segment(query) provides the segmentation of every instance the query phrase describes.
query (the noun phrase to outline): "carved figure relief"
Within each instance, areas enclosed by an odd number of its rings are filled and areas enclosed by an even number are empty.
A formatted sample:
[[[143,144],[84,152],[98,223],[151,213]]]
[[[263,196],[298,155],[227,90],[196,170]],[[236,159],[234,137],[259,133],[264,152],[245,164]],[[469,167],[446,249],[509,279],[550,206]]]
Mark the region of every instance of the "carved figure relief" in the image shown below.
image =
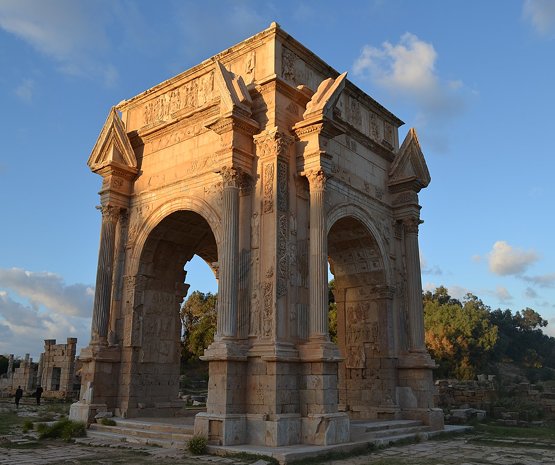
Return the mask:
[[[283,161],[278,161],[277,166],[278,171],[277,174],[277,200],[278,210],[284,212],[288,211],[288,164]]]
[[[274,172],[274,163],[270,162],[264,165],[264,171],[263,194],[263,213],[271,213],[273,210],[273,194]]]
[[[287,230],[288,218],[286,214],[282,214],[279,216],[278,237],[278,265],[277,288],[277,297],[279,298],[287,293],[288,264],[287,243]]]
[[[273,323],[273,286],[272,282],[265,282],[264,284],[263,293],[264,307],[263,311],[262,334],[265,338],[271,337],[272,333]]]
[[[186,83],[177,88],[163,94],[145,104],[143,108],[143,124],[147,125],[159,122],[170,120],[177,111],[184,110],[192,110],[202,106],[215,97],[214,88],[214,71]]]

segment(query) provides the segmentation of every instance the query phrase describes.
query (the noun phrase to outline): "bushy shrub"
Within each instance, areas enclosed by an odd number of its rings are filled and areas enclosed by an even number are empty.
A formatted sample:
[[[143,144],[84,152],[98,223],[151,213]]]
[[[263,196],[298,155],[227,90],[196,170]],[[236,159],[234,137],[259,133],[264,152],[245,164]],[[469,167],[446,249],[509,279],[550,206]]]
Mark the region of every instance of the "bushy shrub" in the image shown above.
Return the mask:
[[[22,432],[25,433],[26,433],[34,429],[34,423],[30,419],[26,419],[28,420],[25,420],[22,426]]]
[[[207,449],[207,439],[203,436],[195,435],[189,440],[187,445],[188,449],[192,454],[199,455],[205,454]]]
[[[60,438],[67,442],[76,437],[82,437],[86,436],[86,425],[82,422],[78,422],[64,419],[59,421],[58,421],[49,426],[44,425],[46,428],[37,429],[39,432],[39,439],[54,438]]]

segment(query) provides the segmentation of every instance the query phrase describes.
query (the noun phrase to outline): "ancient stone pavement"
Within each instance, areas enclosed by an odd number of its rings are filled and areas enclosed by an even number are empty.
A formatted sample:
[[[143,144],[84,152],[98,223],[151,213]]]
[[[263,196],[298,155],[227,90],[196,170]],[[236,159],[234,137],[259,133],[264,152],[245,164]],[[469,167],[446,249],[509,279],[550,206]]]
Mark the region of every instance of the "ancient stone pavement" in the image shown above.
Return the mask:
[[[430,441],[416,444],[393,447],[350,458],[326,460],[317,463],[324,463],[332,465],[363,465],[367,464],[384,465],[537,465],[555,465],[554,444],[538,442],[520,446],[509,440],[494,445],[476,444],[469,435],[448,440]],[[185,455],[183,451],[152,447],[139,446],[124,449],[112,447],[93,447],[76,444],[51,443],[39,449],[0,449],[0,465],[23,464],[27,465],[52,464],[111,464],[118,463],[151,464],[164,462],[169,460],[175,465],[195,465],[222,464],[237,465],[251,463],[258,465],[264,465],[269,462],[254,458],[250,460],[208,456],[194,457]]]

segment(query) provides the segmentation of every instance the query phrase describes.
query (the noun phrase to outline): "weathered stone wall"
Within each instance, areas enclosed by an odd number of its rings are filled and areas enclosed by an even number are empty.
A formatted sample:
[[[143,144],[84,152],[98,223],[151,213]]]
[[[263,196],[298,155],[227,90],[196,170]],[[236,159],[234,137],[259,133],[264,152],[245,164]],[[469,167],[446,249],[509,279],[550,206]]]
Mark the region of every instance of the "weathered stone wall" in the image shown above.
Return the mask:
[[[73,397],[79,393],[73,387],[80,382],[75,373],[75,367],[77,338],[68,338],[66,344],[56,344],[56,339],[48,339],[44,341],[44,352],[41,356],[39,370],[40,379],[37,380],[37,385],[41,385],[44,389],[43,394],[44,397],[58,398]]]

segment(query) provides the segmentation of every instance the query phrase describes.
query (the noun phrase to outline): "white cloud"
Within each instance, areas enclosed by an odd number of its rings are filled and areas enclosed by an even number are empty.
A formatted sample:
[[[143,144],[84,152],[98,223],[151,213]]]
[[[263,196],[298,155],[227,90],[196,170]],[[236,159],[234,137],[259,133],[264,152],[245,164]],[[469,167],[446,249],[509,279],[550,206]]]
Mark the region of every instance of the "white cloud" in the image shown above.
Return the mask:
[[[518,275],[522,273],[533,263],[538,260],[539,257],[535,251],[531,250],[526,251],[512,246],[505,241],[497,241],[493,246],[492,251],[488,254],[489,266],[490,271],[498,275]]]
[[[420,256],[420,261],[421,273],[423,274],[432,275],[436,275],[438,276],[443,274],[443,272],[439,266],[435,265],[430,267],[427,262],[425,258],[421,253]]]
[[[537,32],[542,35],[548,35],[555,31],[555,1],[551,0],[525,0],[523,4],[523,15],[525,19],[529,21]]]
[[[505,287],[501,286],[497,286],[495,291],[494,293],[497,298],[499,302],[505,304],[510,302],[514,299],[513,298],[509,291]]]
[[[110,4],[96,4],[71,0],[44,1],[22,0],[3,0],[0,4],[0,28],[16,36],[26,42],[36,50],[56,61],[61,71],[73,75],[96,77],[104,78],[107,85],[114,81],[114,66],[105,63],[97,54],[110,50],[107,32]]]
[[[26,103],[30,103],[32,101],[34,89],[34,81],[31,79],[24,79],[15,90],[15,93],[20,99]]]
[[[410,93],[435,92],[438,85],[438,79],[435,73],[435,63],[437,54],[432,44],[422,41],[415,35],[407,32],[401,38],[399,44],[393,45],[389,42],[383,42],[381,49],[368,45],[364,46],[360,56],[353,65],[354,74],[361,75],[368,71],[372,78],[382,86],[395,90],[405,91]]]
[[[464,84],[461,80],[455,79],[450,80],[440,78],[436,69],[436,63],[438,55],[432,43],[425,42],[412,33],[404,33],[396,45],[386,41],[379,47],[368,45],[364,46],[360,55],[353,65],[354,74],[362,78],[368,78],[377,85],[383,87],[393,96],[402,97],[405,102],[412,102],[417,108],[417,113],[414,121],[432,146],[439,151],[447,151],[447,141],[443,133],[446,122],[461,112],[464,107],[463,94],[465,90]]]
[[[66,285],[60,275],[47,272],[31,272],[16,268],[10,269],[0,269],[0,289],[12,290],[22,297],[29,299],[32,305],[36,307],[43,306],[54,312],[69,315],[85,317],[91,316],[94,293],[92,288],[83,284]]]
[[[533,299],[537,298],[538,296],[537,292],[532,288],[531,287],[527,287],[524,294],[526,298]]]
[[[540,275],[532,276],[522,276],[523,280],[543,288],[551,288],[555,287],[555,273],[551,273],[549,274]]]
[[[461,300],[469,293],[473,293],[470,289],[456,285],[453,285],[448,287],[449,295],[454,298]]]
[[[544,333],[545,334],[552,337],[555,337],[555,318],[550,318],[552,319],[548,319],[548,324],[546,327],[542,328],[542,330]]]
[[[43,308],[33,303],[29,305],[20,302],[11,297],[7,291],[0,291],[0,353],[5,354],[12,353],[20,356],[26,353],[30,353],[37,360],[44,347],[44,339],[56,339],[60,342],[64,342],[69,337],[77,337],[79,346],[87,345],[90,335],[91,318],[69,315],[65,313],[60,313],[49,308]]]

